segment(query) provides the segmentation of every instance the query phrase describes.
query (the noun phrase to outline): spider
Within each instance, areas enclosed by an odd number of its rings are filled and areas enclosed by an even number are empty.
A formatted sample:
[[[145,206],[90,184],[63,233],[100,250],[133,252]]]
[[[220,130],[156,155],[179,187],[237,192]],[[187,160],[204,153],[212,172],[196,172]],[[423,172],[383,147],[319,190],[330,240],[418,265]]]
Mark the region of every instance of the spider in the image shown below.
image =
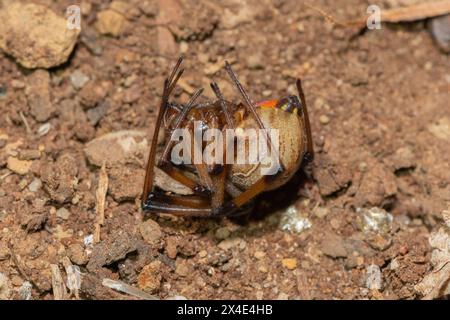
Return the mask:
[[[298,170],[302,163],[307,163],[313,160],[313,147],[309,120],[300,78],[296,82],[298,96],[292,95],[276,100],[270,100],[254,103],[246,92],[229,63],[225,61],[225,69],[241,97],[243,102],[233,103],[225,99],[217,83],[213,82],[209,85],[218,99],[201,103],[196,102],[204,89],[198,89],[185,105],[169,102],[169,97],[185,69],[180,69],[184,57],[180,57],[169,76],[165,81],[147,164],[142,199],[142,207],[144,211],[152,213],[167,213],[180,216],[205,217],[233,216],[248,213],[252,210],[257,196],[263,192],[275,189],[286,183]],[[214,128],[224,132],[228,129],[238,130],[248,128],[267,129],[279,129],[278,149],[270,135],[263,136],[272,157],[278,160],[278,169],[272,175],[263,175],[260,170],[254,170],[261,164],[214,163],[174,164],[169,157],[176,142],[169,137],[178,129],[186,129],[193,134],[195,121],[201,123],[202,129]],[[190,195],[175,194],[162,189],[154,184],[155,166],[191,191]],[[165,130],[165,143],[161,153],[157,151],[158,146],[157,137],[162,126]],[[193,142],[192,147],[204,152],[206,145],[202,142]],[[230,151],[225,148],[225,153]]]

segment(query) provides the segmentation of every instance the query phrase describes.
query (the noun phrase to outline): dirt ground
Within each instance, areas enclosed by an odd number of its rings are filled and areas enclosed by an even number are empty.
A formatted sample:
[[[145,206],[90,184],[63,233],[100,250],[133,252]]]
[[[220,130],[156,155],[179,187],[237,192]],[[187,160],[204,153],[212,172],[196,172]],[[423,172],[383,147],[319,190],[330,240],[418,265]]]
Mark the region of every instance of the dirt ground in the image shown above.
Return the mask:
[[[76,47],[65,65],[47,70],[29,71],[5,54],[0,54],[0,270],[8,279],[12,299],[25,299],[26,283],[33,299],[53,299],[51,265],[58,265],[63,275],[65,256],[81,270],[80,299],[128,299],[133,297],[102,286],[102,278],[122,281],[162,299],[172,297],[196,299],[421,299],[414,287],[431,271],[429,236],[442,222],[441,212],[450,204],[450,158],[449,57],[436,46],[424,21],[386,25],[379,31],[337,27],[298,0],[160,1],[129,1],[121,13],[125,23],[117,35],[103,35],[96,26],[97,14],[111,6],[109,0],[82,1],[82,29]],[[228,99],[239,99],[222,68],[225,59],[229,60],[255,101],[295,94],[295,77],[302,77],[311,123],[316,157],[308,174],[298,173],[297,182],[261,199],[260,206],[285,204],[285,194],[296,195],[289,208],[273,209],[237,219],[187,219],[164,215],[144,215],[139,206],[147,152],[165,77],[181,52],[185,55],[185,74],[175,93],[177,102],[186,102],[195,88],[204,87],[206,96],[212,97],[208,82],[218,81]],[[318,0],[313,4],[343,21],[364,17],[370,0]],[[106,167],[109,183],[105,206],[105,221],[100,230],[100,243],[92,244],[96,220],[96,194],[103,159],[109,163]],[[104,135],[117,132],[130,136],[137,151],[123,159],[102,142]],[[383,209],[384,218],[392,216],[384,233],[366,232],[361,219],[362,211],[374,207]],[[37,0],[62,16],[70,2]],[[286,221],[293,213],[304,228],[286,231]],[[411,1],[378,1],[382,8],[394,7]]]

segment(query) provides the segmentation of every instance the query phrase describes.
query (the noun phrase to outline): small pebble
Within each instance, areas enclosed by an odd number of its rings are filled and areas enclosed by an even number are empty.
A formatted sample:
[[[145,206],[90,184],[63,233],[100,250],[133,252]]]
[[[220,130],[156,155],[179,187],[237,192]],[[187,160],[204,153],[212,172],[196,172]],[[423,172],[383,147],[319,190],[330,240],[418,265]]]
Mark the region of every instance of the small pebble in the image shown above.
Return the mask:
[[[313,212],[315,216],[321,219],[325,217],[328,213],[328,208],[324,207],[318,207],[316,208],[315,208]]]
[[[18,80],[15,79],[11,81],[11,86],[15,89],[21,89],[25,88],[25,83],[19,80]]]
[[[334,218],[330,220],[330,224],[332,228],[336,230],[340,228],[340,221],[338,219]]]
[[[82,266],[86,265],[88,262],[88,257],[82,245],[77,243],[74,243],[69,246],[67,250],[67,254],[69,258],[74,264]]]
[[[303,269],[307,270],[311,267],[311,263],[310,262],[306,260],[302,260],[301,263],[302,270]]]
[[[135,74],[133,74],[131,75],[124,80],[123,85],[123,86],[127,88],[131,87],[131,86],[138,78],[139,77]]]
[[[330,118],[326,115],[322,115],[319,117],[319,121],[323,124],[328,124],[330,122]]]
[[[81,70],[75,70],[70,76],[70,80],[74,88],[78,90],[84,87],[85,84],[90,80],[88,76],[84,74]]]
[[[366,274],[366,279],[365,283],[366,287],[370,290],[381,290],[382,288],[382,275],[379,266],[372,264],[367,267]]]
[[[189,267],[185,259],[177,259],[176,264],[175,273],[180,276],[185,277],[189,275],[189,271],[190,273]]]
[[[205,258],[207,255],[207,251],[205,250],[201,250],[198,254],[199,257],[201,258]]]
[[[162,237],[162,233],[161,229],[159,225],[156,221],[149,219],[148,220],[142,223],[139,227],[140,232],[145,241],[149,244],[154,244],[158,242],[161,238]]]
[[[91,234],[87,236],[83,239],[83,242],[86,247],[91,246],[92,246],[93,242],[93,235]]]
[[[162,277],[160,272],[161,266],[161,261],[155,260],[149,264],[144,267],[138,277],[138,284],[139,288],[145,291],[150,292],[154,292],[158,290],[161,284]]]
[[[290,270],[293,270],[297,268],[297,259],[293,258],[286,258],[282,260],[282,265],[286,268]]]
[[[49,132],[51,128],[51,124],[50,123],[46,123],[42,125],[38,128],[37,133],[40,137],[44,136]]]
[[[27,179],[22,179],[19,183],[18,185],[20,189],[21,190],[25,189],[28,184],[28,183]]]
[[[23,284],[23,280],[20,276],[16,275],[13,275],[11,278],[11,282],[13,286],[17,286],[18,287],[22,285]]]
[[[264,67],[264,63],[262,57],[263,56],[259,53],[257,53],[255,54],[249,55],[247,58],[247,67],[250,69],[261,69]]]
[[[384,234],[389,233],[392,227],[393,217],[390,213],[381,208],[373,207],[369,209],[361,208],[357,208],[357,212],[359,215],[358,219],[361,228],[364,232],[368,232],[372,231],[376,233]]]
[[[181,41],[180,44],[180,48],[179,46],[180,52],[181,53],[185,53],[189,50],[189,46],[187,42],[185,41]]]
[[[40,158],[41,157],[41,153],[39,150],[27,149],[25,150],[20,150],[19,152],[19,156],[18,156],[20,160],[35,160]]]
[[[261,251],[257,251],[254,253],[254,257],[259,260],[265,257],[267,255],[263,252]]]
[[[391,262],[389,266],[389,267],[391,270],[395,270],[399,268],[400,265],[397,258],[394,258]]]
[[[32,285],[29,281],[25,281],[21,286],[18,291],[19,296],[24,300],[32,300]]]
[[[263,96],[265,97],[269,97],[272,93],[272,91],[270,90],[264,90],[262,93]]]
[[[322,241],[320,246],[320,250],[326,255],[333,258],[343,258],[348,256],[347,251],[345,247],[345,243],[343,238],[341,236],[331,233],[327,233]]]
[[[20,160],[18,158],[12,157],[8,157],[7,162],[7,168],[17,174],[22,175],[26,175],[29,171],[31,167],[32,163],[32,161]]]
[[[317,109],[318,109],[322,108],[325,103],[324,99],[323,99],[319,97],[315,99],[314,103],[314,107]]]
[[[230,235],[231,234],[229,229],[225,227],[220,227],[222,228],[218,228],[215,232],[215,237],[220,240],[223,240],[229,237]]]
[[[432,18],[429,23],[429,29],[435,40],[437,44],[443,52],[450,53],[450,14],[446,15]]]
[[[56,216],[64,220],[65,220],[69,219],[70,215],[70,211],[63,207],[61,208],[56,211]]]
[[[97,19],[95,27],[100,34],[105,35],[111,35],[117,37],[121,35],[124,30],[125,25],[126,21],[125,17],[121,14],[111,9],[107,9],[97,13]]]
[[[303,217],[298,211],[295,205],[290,205],[287,209],[283,211],[280,221],[279,226],[281,230],[288,231],[295,233],[300,233],[307,229],[311,228],[312,225],[310,221],[307,217]]]
[[[223,240],[217,245],[220,249],[224,250],[228,250],[233,248],[239,245],[243,241],[239,238],[228,238]]]
[[[178,253],[178,240],[175,236],[171,236],[166,238],[166,244],[165,248],[167,253],[167,256],[172,259],[175,259]]]
[[[392,239],[389,235],[385,235],[377,234],[369,233],[371,234],[366,234],[366,238],[365,241],[374,249],[379,251],[383,251],[390,247],[392,244]]]

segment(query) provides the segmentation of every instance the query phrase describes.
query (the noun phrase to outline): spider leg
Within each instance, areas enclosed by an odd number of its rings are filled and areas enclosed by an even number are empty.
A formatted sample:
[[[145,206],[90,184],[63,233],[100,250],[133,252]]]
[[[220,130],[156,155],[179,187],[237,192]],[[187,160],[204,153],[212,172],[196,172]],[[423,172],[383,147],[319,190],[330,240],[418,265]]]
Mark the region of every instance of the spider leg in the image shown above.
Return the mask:
[[[201,89],[197,90],[191,97],[187,104],[185,105],[175,121],[175,126],[174,124],[173,131],[174,131],[181,128],[182,123],[186,118],[189,112],[192,108],[196,99],[200,96],[203,91],[202,87]],[[164,148],[161,156],[159,161],[159,165],[169,162],[168,157],[169,159],[169,154],[172,148],[175,143],[171,138],[166,144]]]
[[[225,189],[227,193],[228,194],[232,197],[234,198],[242,194],[242,191],[237,187],[229,180],[227,178],[225,185]]]
[[[224,139],[223,154],[223,163],[219,168],[215,167],[221,171],[216,170],[214,171],[219,172],[216,176],[213,176],[216,191],[213,195],[211,203],[213,209],[218,209],[223,205],[225,197],[225,193],[229,194],[232,197],[237,197],[242,193],[232,182],[227,179],[227,175],[230,165],[226,163],[226,156],[228,143]],[[216,82],[212,82],[210,85],[218,100],[223,113],[224,113],[228,128],[235,129],[235,123],[233,117],[230,112],[227,106],[226,102],[220,89]],[[227,135],[224,133],[225,129],[222,129],[222,135],[226,140]]]
[[[177,216],[196,217],[209,217],[211,214],[211,209],[206,205],[194,199],[188,199],[190,200],[182,199],[185,197],[172,195],[174,196],[163,195],[155,192],[149,193],[149,198],[147,202],[143,205],[143,209],[147,212],[160,213],[165,213],[172,214]]]
[[[188,177],[184,175],[183,171],[173,166],[169,160],[169,156],[175,141],[171,139],[166,142],[166,143],[161,156],[158,163],[157,167],[162,170],[174,179],[179,182],[192,189],[197,194],[206,196],[210,194],[211,190],[206,186],[200,185],[195,181]],[[194,105],[196,99],[200,96],[204,89],[198,89],[194,94],[189,101],[183,108],[175,120],[175,124],[173,128],[173,131],[181,128],[183,122]]]
[[[228,129],[235,129],[236,127],[233,117],[230,112],[218,84],[215,82],[211,82],[211,88],[219,101],[221,107],[227,121]],[[242,191],[237,187],[229,180],[225,178],[224,185],[225,190],[230,196],[234,198],[242,194]],[[226,163],[226,159],[227,145],[227,141],[225,141],[224,151],[224,156],[225,170],[228,171],[230,165]],[[230,145],[234,148],[234,144]],[[227,137],[226,133],[224,136]],[[226,178],[226,174],[225,175]]]
[[[213,91],[218,99],[223,112],[225,115],[227,123],[229,128],[234,129],[235,125],[234,120],[227,107],[225,100],[217,83],[213,82],[210,85]]]
[[[214,191],[214,187],[212,179],[208,171],[207,165],[202,162],[197,164],[194,160],[194,165],[197,171],[199,179],[201,184],[207,187],[210,191]],[[192,139],[192,150],[196,149],[199,154],[202,154],[202,146],[198,144],[200,143],[195,139],[195,133],[194,135],[193,130],[191,127],[191,136],[194,136],[194,139]],[[197,151],[194,151],[194,155],[195,153]]]
[[[230,77],[244,100],[244,105],[253,115],[257,122],[260,129],[265,130],[266,129],[261,119],[257,113],[256,107],[238,79],[236,73],[232,69],[230,64],[226,60],[225,64],[225,68]],[[285,167],[282,162],[279,156],[272,143],[270,136],[266,135],[266,139],[269,147],[271,151],[272,157],[276,157],[279,161],[280,167],[279,171],[284,171]]]
[[[311,162],[313,159],[314,155],[314,151],[311,131],[310,122],[308,114],[305,96],[302,88],[301,81],[300,79],[297,79],[296,84],[302,105],[301,112],[302,110],[302,117],[304,120],[306,137],[307,139],[307,150],[305,155],[304,158],[307,162]]]
[[[232,183],[232,182],[227,179],[227,175],[230,167],[230,165],[226,163],[227,141],[223,140],[222,165],[217,165],[220,171],[216,170],[216,174],[212,176],[215,186],[215,190],[216,192],[212,194],[211,205],[214,211],[222,206],[224,202],[225,198],[225,193],[231,194],[230,192],[227,188],[228,184],[233,187],[237,189]],[[226,136],[224,133],[226,129],[222,129],[222,136]],[[238,192],[230,195],[233,196],[238,196]],[[231,189],[231,193],[234,191]],[[234,123],[231,124],[234,125]]]
[[[155,124],[151,146],[149,153],[147,165],[144,185],[142,197],[142,204],[144,205],[148,198],[149,194],[153,187],[154,172],[154,168],[156,157],[157,137],[162,124],[163,117],[167,109],[167,105],[168,99],[174,87],[179,79],[183,73],[183,69],[179,70],[181,64],[183,59],[184,58],[180,57],[177,62],[172,71],[170,75],[164,82],[163,92],[159,109],[157,119]]]
[[[149,201],[142,206],[147,213],[164,213],[182,217],[199,217],[203,218],[214,217],[222,217],[243,215],[251,211],[253,205],[245,205],[239,208],[229,207],[230,210],[223,209],[219,211],[213,209],[201,203],[196,203],[194,199],[190,199],[191,203],[189,203],[180,196],[176,195],[170,195],[172,196],[158,194],[152,192],[149,196]]]
[[[223,205],[223,204],[225,197],[225,188],[227,175],[227,167],[226,165],[218,175],[211,176],[214,184],[215,193],[212,193],[211,203],[211,207],[214,208],[218,208]]]
[[[181,196],[176,194],[167,194],[163,192],[152,192],[151,195],[152,202],[161,202],[170,205],[186,207],[200,208],[204,209],[210,207],[209,200],[203,197],[198,196],[194,195],[190,196],[186,195]]]

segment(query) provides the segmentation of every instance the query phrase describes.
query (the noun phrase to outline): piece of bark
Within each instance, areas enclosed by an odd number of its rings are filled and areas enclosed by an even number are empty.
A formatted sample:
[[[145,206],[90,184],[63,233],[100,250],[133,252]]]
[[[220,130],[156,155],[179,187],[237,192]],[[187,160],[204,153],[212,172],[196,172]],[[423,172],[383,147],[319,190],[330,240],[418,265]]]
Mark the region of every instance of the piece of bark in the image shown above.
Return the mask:
[[[102,280],[102,285],[120,292],[125,293],[138,298],[145,300],[159,300],[158,298],[143,291],[139,289],[129,285],[121,281],[114,280],[106,278]]]
[[[51,264],[50,267],[51,267],[52,279],[52,284],[54,300],[64,300],[66,297],[66,289],[59,267],[55,264]]]
[[[100,240],[100,229],[104,222],[105,216],[104,216],[106,196],[109,182],[105,163],[103,163],[100,172],[99,176],[98,187],[96,191],[96,219],[94,238],[94,243],[98,243]]]
[[[416,4],[408,6],[384,10],[383,8],[380,12],[381,14],[381,22],[393,23],[408,22],[416,21],[439,16],[445,15],[450,13],[450,0],[440,0],[431,2]],[[308,7],[319,13],[332,23],[344,27],[357,27],[362,28],[366,26],[367,21],[367,17],[366,17],[352,21],[340,21],[323,10],[313,5],[305,4]]]

